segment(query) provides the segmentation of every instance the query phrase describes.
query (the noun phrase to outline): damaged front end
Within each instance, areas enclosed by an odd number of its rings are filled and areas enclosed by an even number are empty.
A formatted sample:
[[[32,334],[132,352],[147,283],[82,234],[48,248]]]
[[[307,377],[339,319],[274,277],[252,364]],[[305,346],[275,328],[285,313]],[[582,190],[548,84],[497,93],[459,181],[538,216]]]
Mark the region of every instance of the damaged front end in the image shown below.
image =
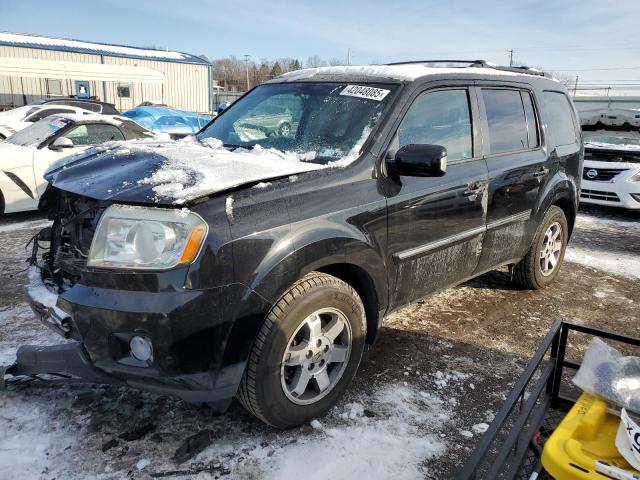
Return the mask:
[[[55,214],[50,217],[52,225],[43,229],[31,239],[31,255],[28,260],[29,266],[25,289],[27,299],[32,309],[42,323],[69,341],[59,345],[47,346],[21,345],[16,354],[16,361],[8,367],[0,367],[0,388],[31,382],[36,380],[48,383],[78,383],[82,382],[97,383],[125,383],[120,380],[94,367],[85,348],[82,344],[80,334],[69,313],[65,310],[64,301],[59,301],[60,295],[73,286],[78,280],[84,267],[99,214],[107,206],[101,202],[50,190],[43,197],[41,204]]]

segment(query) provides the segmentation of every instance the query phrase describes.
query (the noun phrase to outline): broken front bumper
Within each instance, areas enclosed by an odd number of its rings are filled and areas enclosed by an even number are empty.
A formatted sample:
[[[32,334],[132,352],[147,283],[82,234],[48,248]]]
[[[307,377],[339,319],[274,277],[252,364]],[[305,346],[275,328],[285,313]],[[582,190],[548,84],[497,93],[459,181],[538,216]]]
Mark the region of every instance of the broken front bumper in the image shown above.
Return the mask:
[[[228,406],[237,390],[246,362],[237,339],[231,334],[234,323],[248,321],[243,311],[265,311],[263,301],[252,291],[241,285],[232,285],[201,290],[174,289],[160,292],[95,287],[77,283],[52,302],[50,298],[43,302],[41,289],[27,288],[27,297],[34,311],[44,324],[66,338],[74,341],[54,347],[20,346],[16,363],[7,369],[9,383],[18,376],[41,379],[41,374],[54,374],[59,381],[83,381],[93,383],[117,383],[148,391],[175,396],[194,403],[207,402],[222,410]],[[130,348],[133,336],[144,336],[153,345],[153,357],[146,362],[135,360]],[[241,339],[243,345],[252,341],[246,337]]]

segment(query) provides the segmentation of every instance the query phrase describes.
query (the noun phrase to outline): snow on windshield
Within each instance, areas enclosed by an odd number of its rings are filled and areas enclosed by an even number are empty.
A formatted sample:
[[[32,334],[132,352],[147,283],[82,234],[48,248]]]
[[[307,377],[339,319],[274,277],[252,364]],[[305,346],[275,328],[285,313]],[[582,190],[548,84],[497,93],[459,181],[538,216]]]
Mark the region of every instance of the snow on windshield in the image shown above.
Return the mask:
[[[150,176],[138,181],[139,184],[152,185],[158,200],[167,199],[178,205],[183,204],[191,200],[245,184],[322,169],[345,167],[358,158],[362,146],[370,134],[370,128],[367,127],[354,147],[342,158],[324,165],[309,162],[316,155],[313,151],[306,154],[280,151],[272,148],[268,149],[256,146],[251,149],[240,148],[232,149],[224,148],[220,140],[209,138],[199,142],[193,137],[160,143],[134,141],[109,143],[115,156],[119,151],[156,153],[166,158],[159,169]]]
[[[36,147],[53,135],[59,130],[69,124],[71,120],[56,116],[52,116],[41,120],[21,130],[7,138],[5,142],[11,143],[17,145],[29,147]]]

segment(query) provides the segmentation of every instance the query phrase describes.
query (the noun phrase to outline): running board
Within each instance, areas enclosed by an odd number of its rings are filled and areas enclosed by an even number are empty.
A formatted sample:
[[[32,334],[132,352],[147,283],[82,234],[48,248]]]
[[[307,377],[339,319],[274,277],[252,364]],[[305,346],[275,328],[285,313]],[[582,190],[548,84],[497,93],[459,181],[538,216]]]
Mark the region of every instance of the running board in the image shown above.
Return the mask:
[[[99,370],[92,366],[88,357],[82,346],[79,342],[71,342],[60,345],[46,346],[22,346],[17,350],[15,363],[7,367],[0,367],[0,390],[6,389],[9,385],[27,383],[37,380],[47,383],[79,383],[124,384],[124,382]]]

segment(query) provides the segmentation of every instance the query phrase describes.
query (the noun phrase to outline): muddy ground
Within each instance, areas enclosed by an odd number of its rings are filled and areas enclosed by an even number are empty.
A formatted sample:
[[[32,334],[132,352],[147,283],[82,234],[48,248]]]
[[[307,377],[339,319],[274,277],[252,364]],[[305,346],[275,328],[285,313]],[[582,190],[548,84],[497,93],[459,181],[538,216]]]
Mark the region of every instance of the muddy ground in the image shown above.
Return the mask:
[[[286,432],[276,431],[256,421],[235,402],[226,415],[215,415],[210,409],[123,388],[102,386],[24,387],[0,396],[0,472],[15,471],[22,478],[148,478],[155,473],[189,470],[194,462],[202,462],[212,473],[182,474],[172,478],[287,478],[304,474],[304,478],[352,478],[356,475],[371,478],[451,478],[468,456],[552,322],[558,318],[636,336],[640,336],[640,214],[596,208],[582,209],[564,267],[556,284],[543,291],[524,291],[512,286],[507,269],[488,274],[407,307],[387,318],[376,345],[366,353],[358,374],[345,399],[318,423]],[[58,340],[34,319],[22,297],[25,270],[23,246],[43,222],[36,214],[0,219],[0,364],[9,362],[19,343],[53,343]],[[584,344],[576,341],[569,344],[579,353]]]

